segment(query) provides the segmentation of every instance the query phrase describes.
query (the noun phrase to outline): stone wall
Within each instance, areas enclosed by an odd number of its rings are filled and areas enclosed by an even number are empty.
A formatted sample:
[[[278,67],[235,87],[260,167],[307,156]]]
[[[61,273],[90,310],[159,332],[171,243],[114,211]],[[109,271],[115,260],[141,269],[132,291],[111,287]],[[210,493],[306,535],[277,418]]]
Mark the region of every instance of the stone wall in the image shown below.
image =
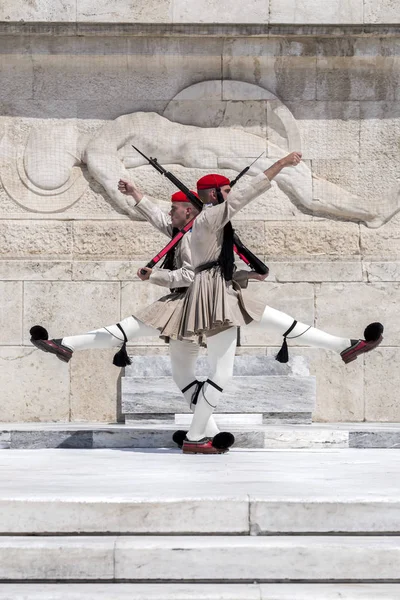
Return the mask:
[[[124,13],[125,2],[77,0],[32,3],[7,0],[0,7],[0,176],[5,183],[4,165],[9,158],[1,138],[23,145],[32,128],[55,127],[71,124],[85,136],[97,131],[105,122],[135,111],[163,112],[180,91],[204,80],[237,80],[257,85],[281,100],[293,115],[301,140],[304,159],[314,175],[362,198],[379,212],[399,197],[400,117],[400,31],[393,25],[400,22],[400,8],[396,0],[366,0],[318,2],[252,1],[244,12],[240,3],[229,4],[228,23],[218,26],[221,2],[184,2],[180,0],[136,2],[133,10]],[[66,365],[33,349],[29,342],[29,326],[39,322],[49,327],[51,337],[72,334],[112,323],[159,296],[163,289],[140,282],[134,273],[165,241],[146,224],[126,218],[82,165],[86,183],[78,200],[63,210],[35,212],[26,208],[30,193],[20,201],[0,183],[0,369],[2,386],[1,421],[37,421],[114,420],[118,413],[119,371],[111,365],[112,352],[86,352]],[[263,286],[270,305],[339,335],[359,337],[368,322],[380,319],[386,326],[385,342],[378,350],[346,367],[337,357],[321,351],[301,347],[301,337],[293,352],[310,357],[312,372],[317,375],[317,407],[315,421],[400,421],[400,409],[397,400],[400,321],[400,213],[376,229],[353,220],[317,216],[274,185],[273,190],[239,214],[236,225],[244,240],[270,263],[272,277]],[[265,129],[268,142],[267,101],[244,96],[228,99],[221,114],[209,99],[196,105],[209,126]],[[242,332],[240,353],[275,353],[279,339]],[[167,199],[172,189],[147,168],[135,169],[135,179],[154,196]],[[132,344],[133,353],[166,353],[166,345],[141,339]],[[188,182],[195,183],[196,170],[175,169]],[[181,122],[185,122],[185,104],[181,104]]]

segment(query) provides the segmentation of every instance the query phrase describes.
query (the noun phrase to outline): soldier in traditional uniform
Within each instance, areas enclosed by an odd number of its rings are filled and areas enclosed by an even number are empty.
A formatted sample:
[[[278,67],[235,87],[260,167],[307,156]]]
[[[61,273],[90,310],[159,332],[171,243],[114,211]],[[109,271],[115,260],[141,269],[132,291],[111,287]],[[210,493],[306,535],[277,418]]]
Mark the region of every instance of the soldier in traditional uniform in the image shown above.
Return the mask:
[[[286,338],[302,337],[303,344],[329,349],[338,352],[345,363],[355,360],[357,356],[374,348],[382,341],[383,326],[379,323],[374,323],[365,328],[365,340],[352,340],[331,335],[298,322],[291,317],[267,306],[263,300],[256,298],[252,292],[237,285],[233,277],[233,231],[230,221],[234,215],[251,201],[270,188],[272,179],[284,168],[299,165],[302,154],[293,152],[273,165],[250,182],[248,187],[242,192],[235,190],[231,192],[228,179],[218,174],[206,175],[197,182],[197,190],[205,206],[193,225],[191,240],[191,253],[195,276],[184,298],[177,337],[182,339],[202,335],[206,336],[209,361],[212,367],[212,374],[200,390],[190,428],[183,443],[183,453],[218,453],[234,444],[234,437],[230,432],[220,433],[216,445],[206,434],[205,426],[216,407],[224,388],[232,375],[238,326],[265,327],[277,331],[283,335],[283,346],[276,358],[282,362],[287,362]]]
[[[55,339],[48,339],[47,331],[41,326],[31,327],[31,341],[40,350],[54,354],[62,361],[68,363],[75,352],[90,349],[104,349],[122,346],[113,359],[116,366],[123,367],[129,364],[126,348],[126,343],[138,337],[147,336],[160,336],[169,341],[169,346],[173,379],[192,408],[200,387],[195,375],[195,366],[199,348],[194,336],[182,341],[177,339],[176,332],[185,294],[194,277],[191,261],[190,230],[172,250],[168,252],[161,268],[141,268],[137,274],[140,279],[159,286],[170,288],[170,293],[118,323],[82,334]],[[157,229],[171,238],[197,215],[197,211],[180,190],[171,196],[170,221],[159,207],[145,196],[131,183],[121,179],[118,186],[123,195],[133,197],[136,210]],[[214,439],[220,433],[212,416],[206,427],[207,436]],[[174,433],[174,441],[181,447],[186,431],[179,431]]]

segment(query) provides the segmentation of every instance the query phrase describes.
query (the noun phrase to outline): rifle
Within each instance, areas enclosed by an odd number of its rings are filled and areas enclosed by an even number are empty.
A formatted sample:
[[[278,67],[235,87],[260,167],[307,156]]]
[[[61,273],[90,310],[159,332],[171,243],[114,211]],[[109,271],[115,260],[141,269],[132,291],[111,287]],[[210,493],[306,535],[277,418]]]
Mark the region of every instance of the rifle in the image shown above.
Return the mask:
[[[201,201],[192,193],[190,189],[175,176],[159,164],[157,158],[148,157],[133,145],[131,146],[149,162],[160,174],[164,176],[187,196],[188,200],[201,212],[203,205]],[[260,274],[268,274],[270,269],[242,243],[238,235],[234,231],[234,251],[251,269]],[[146,264],[146,268],[152,268],[174,247],[191,228],[195,219],[192,219],[157,255]],[[241,171],[237,177],[230,183],[231,187],[235,185],[240,178],[248,171],[251,166],[263,153],[251,163],[251,164]],[[141,274],[145,275],[146,271],[141,268]]]

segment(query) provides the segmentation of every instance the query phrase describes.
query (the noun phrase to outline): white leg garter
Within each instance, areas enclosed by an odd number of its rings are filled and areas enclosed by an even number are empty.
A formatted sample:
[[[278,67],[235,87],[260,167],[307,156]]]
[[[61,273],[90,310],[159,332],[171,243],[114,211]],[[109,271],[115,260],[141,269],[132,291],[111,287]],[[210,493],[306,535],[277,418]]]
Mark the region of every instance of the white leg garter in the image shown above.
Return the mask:
[[[184,397],[193,412],[196,405],[192,403],[193,395],[196,389],[196,385],[190,385],[197,382],[195,374],[195,367],[199,349],[198,345],[194,343],[170,340],[169,346],[173,379],[175,383],[182,392]],[[205,429],[205,436],[212,438],[220,432],[212,415],[210,416]]]

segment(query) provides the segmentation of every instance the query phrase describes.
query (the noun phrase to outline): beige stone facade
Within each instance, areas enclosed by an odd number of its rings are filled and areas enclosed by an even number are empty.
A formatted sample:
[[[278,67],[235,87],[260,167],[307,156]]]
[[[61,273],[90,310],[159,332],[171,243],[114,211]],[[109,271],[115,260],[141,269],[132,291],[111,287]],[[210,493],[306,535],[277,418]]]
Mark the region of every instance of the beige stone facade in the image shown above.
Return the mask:
[[[295,352],[310,357],[312,372],[317,375],[317,408],[314,418],[320,421],[400,421],[398,357],[400,350],[400,213],[400,160],[400,6],[397,0],[340,0],[296,2],[277,0],[254,0],[244,8],[240,2],[164,0],[136,1],[131,11],[123,0],[73,0],[32,2],[5,0],[0,5],[0,364],[2,390],[0,421],[109,421],[117,418],[120,374],[111,363],[112,352],[86,352],[68,366],[35,350],[29,343],[29,327],[39,322],[48,328],[51,336],[69,335],[115,322],[162,294],[163,289],[138,281],[135,273],[166,241],[147,224],[124,215],[80,160],[84,146],[105,124],[127,114],[152,111],[186,125],[241,130],[264,137],[270,157],[277,146],[286,151],[299,142],[310,174],[311,195],[307,205],[301,203],[302,191],[297,195],[274,183],[273,189],[240,213],[235,224],[244,241],[271,265],[271,277],[264,289],[270,305],[333,333],[359,338],[370,321],[381,320],[387,329],[381,349],[347,367],[335,356],[296,344]],[[56,154],[71,157],[71,185],[56,193],[38,188],[34,153],[22,153],[46,130]],[[135,180],[153,196],[166,201],[173,188],[146,166],[131,170]],[[242,344],[252,352],[275,352],[280,340],[242,331]],[[341,195],[357,200],[373,218],[367,223],[344,209],[339,216],[330,208]],[[132,346],[133,353],[167,353],[164,342],[138,340]],[[191,186],[205,170],[178,166],[173,170]],[[225,83],[203,98],[191,86],[205,81]],[[254,88],[229,86],[230,80],[252,84]],[[23,165],[31,168],[29,181],[23,179]],[[326,217],[318,210],[328,201]]]

